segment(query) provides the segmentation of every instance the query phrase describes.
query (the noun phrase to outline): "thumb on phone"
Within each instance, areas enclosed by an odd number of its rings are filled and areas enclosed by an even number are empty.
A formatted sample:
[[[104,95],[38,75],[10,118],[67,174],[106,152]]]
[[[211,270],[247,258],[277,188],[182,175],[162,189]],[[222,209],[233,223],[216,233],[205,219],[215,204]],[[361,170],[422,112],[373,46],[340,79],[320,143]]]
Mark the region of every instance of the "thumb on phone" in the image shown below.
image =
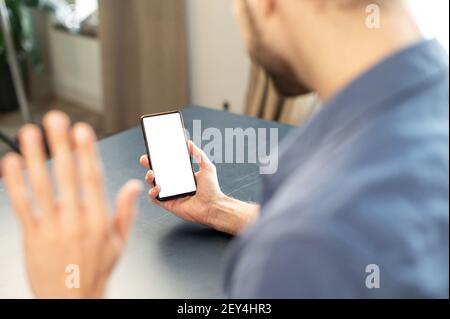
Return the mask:
[[[210,160],[204,152],[191,141],[188,142],[189,152],[191,156],[192,156],[194,160],[200,167],[200,169],[213,170],[215,170],[215,166]]]

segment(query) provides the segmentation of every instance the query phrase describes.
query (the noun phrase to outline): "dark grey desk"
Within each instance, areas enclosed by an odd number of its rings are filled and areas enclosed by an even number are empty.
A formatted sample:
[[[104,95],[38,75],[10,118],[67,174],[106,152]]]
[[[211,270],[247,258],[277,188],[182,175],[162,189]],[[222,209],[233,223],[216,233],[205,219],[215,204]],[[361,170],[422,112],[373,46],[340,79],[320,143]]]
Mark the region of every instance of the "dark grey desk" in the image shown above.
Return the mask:
[[[230,237],[199,226],[182,221],[151,203],[143,193],[140,200],[139,210],[127,250],[114,272],[108,291],[108,297],[114,298],[222,298],[222,278],[224,267],[224,258]],[[22,254],[19,230],[8,204],[3,184],[0,180],[0,298],[23,298],[32,297],[27,285]],[[138,159],[145,151],[140,128],[134,128],[100,142],[99,146],[106,172],[107,193],[111,200],[123,183],[130,178],[143,178],[145,170],[139,166]],[[279,128],[280,139],[286,135],[290,127],[279,124],[198,107],[190,107],[183,111],[186,127],[192,132],[193,120],[202,120],[202,128],[217,127],[223,132],[225,128]],[[218,173],[221,186],[224,192],[245,201],[258,201],[260,189],[258,168],[256,164],[218,164]]]

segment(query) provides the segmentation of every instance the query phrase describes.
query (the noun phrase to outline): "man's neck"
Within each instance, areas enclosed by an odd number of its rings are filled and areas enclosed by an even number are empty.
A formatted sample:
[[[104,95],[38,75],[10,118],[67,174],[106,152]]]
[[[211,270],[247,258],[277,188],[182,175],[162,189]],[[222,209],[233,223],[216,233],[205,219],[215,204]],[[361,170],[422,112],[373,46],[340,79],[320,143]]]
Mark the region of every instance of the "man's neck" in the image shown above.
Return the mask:
[[[414,21],[406,11],[402,13],[385,17],[383,21],[380,29],[372,29],[361,27],[357,30],[349,29],[349,32],[343,32],[339,41],[335,40],[327,42],[325,41],[320,49],[319,60],[312,51],[306,55],[310,57],[310,62],[305,69],[305,65],[298,66],[298,70],[299,74],[307,72],[308,81],[311,87],[318,93],[321,100],[326,101],[346,86],[352,81],[384,59],[398,51],[411,45],[422,39],[422,35]],[[339,37],[334,37],[334,39],[339,39]]]

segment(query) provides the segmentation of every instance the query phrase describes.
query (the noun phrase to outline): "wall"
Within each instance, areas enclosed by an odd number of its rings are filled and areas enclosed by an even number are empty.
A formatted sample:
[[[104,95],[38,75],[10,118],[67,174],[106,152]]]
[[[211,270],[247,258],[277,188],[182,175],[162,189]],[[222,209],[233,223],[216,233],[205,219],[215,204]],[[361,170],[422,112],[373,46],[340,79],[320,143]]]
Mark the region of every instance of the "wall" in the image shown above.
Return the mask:
[[[232,111],[242,113],[244,109],[244,102],[250,63],[232,12],[231,0],[186,0],[188,43],[189,86],[189,98],[190,104],[209,106],[215,108],[221,108],[224,101],[228,101]],[[50,48],[52,59],[53,89],[57,95],[85,106],[96,111],[102,111],[103,98],[101,89],[102,85],[99,41],[95,39],[72,35],[49,28]]]
[[[107,132],[112,132],[137,125],[137,120],[141,115],[172,110],[189,104],[188,97],[188,79],[185,2],[178,0],[160,0],[156,1],[140,0],[99,0],[100,35],[102,48],[105,108],[105,123]]]
[[[225,100],[229,101],[232,112],[243,112],[245,94],[247,87],[247,81],[250,67],[250,63],[240,36],[237,24],[232,13],[232,0],[186,0],[187,11],[189,58],[190,76],[190,103],[220,108]]]
[[[69,101],[74,102],[92,110],[100,113],[103,109],[102,81],[100,53],[100,45],[98,39],[84,36],[70,34],[64,31],[54,29],[49,23],[49,42],[51,59],[52,83],[54,94]]]

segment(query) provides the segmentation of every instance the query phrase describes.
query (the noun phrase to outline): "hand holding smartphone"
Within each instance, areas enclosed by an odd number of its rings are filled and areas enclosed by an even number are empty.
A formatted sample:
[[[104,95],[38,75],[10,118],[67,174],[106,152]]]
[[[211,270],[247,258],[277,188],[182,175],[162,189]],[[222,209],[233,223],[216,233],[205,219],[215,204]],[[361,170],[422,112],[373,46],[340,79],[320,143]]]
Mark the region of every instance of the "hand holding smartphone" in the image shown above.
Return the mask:
[[[140,162],[143,167],[149,170],[145,178],[148,184],[153,187],[148,194],[154,203],[184,220],[208,226],[219,231],[235,235],[258,218],[259,212],[259,206],[255,204],[242,202],[225,195],[220,187],[215,166],[201,149],[192,143],[187,143],[184,130],[183,119],[179,112],[150,115],[142,117],[142,125],[148,154],[141,157]],[[199,165],[199,171],[194,174],[192,167],[191,155]],[[175,199],[190,195],[196,195],[180,200]]]
[[[146,115],[141,118],[141,123],[150,166],[154,174],[154,186],[158,185],[162,188],[157,199],[160,201],[165,201],[183,197],[195,195],[197,188],[196,182],[185,134],[182,114],[177,111],[172,112],[149,115]]]

